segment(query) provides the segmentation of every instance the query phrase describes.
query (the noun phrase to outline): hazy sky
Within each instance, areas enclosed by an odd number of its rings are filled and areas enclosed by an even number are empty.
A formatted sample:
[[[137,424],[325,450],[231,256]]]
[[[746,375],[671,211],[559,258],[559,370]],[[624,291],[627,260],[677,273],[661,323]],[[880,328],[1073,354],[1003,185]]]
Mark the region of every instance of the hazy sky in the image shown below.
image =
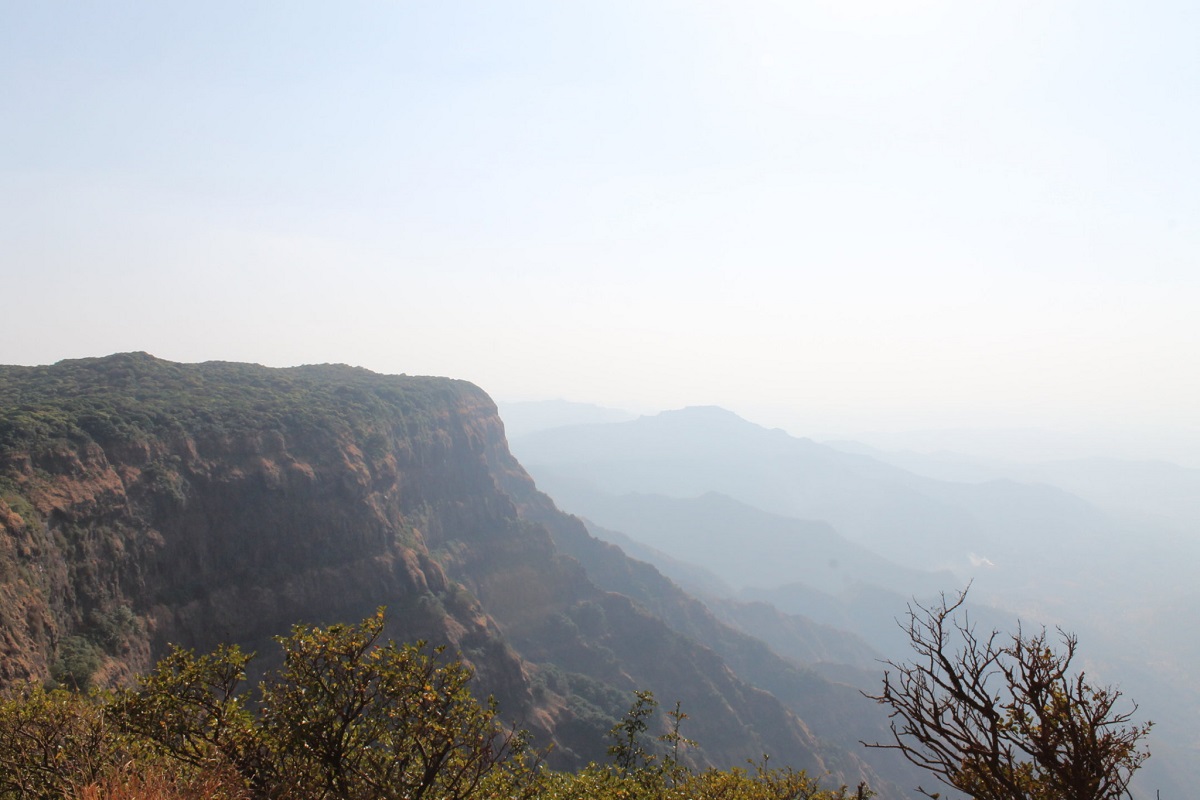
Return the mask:
[[[0,362],[29,364],[136,349],[174,360],[249,360],[275,366],[338,360],[379,370],[468,378],[501,399],[567,398],[642,410],[712,402],[797,432],[959,425],[1200,428],[1200,7],[1194,3],[879,1],[598,2],[77,3],[0,1]]]

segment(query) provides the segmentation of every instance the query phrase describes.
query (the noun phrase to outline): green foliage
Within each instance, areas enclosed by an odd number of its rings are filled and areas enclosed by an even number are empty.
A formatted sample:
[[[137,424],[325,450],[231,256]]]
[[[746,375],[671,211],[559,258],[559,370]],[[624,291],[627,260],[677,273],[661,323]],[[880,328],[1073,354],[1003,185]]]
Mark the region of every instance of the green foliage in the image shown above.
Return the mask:
[[[26,526],[34,525],[40,518],[30,501],[19,493],[16,487],[0,477],[0,499],[15,513],[21,517]]]
[[[668,733],[658,736],[658,740],[667,746],[667,752],[664,758],[664,771],[676,785],[681,782],[686,770],[680,758],[681,748],[692,747],[697,747],[698,743],[683,736],[680,731],[683,722],[689,716],[682,712],[681,703],[677,701],[674,709],[666,713],[670,722]]]
[[[139,630],[140,625],[137,617],[128,606],[122,605],[105,612],[94,612],[89,615],[89,630],[88,637],[110,654],[116,654],[129,636]]]
[[[143,478],[151,488],[158,494],[165,497],[178,504],[185,502],[186,496],[186,482],[178,471],[180,459],[176,457],[171,457],[167,459],[159,459],[151,462],[143,468]]]
[[[59,645],[56,659],[51,668],[51,677],[55,683],[79,691],[89,688],[91,684],[91,678],[99,668],[101,663],[101,655],[95,645],[88,638],[81,636],[71,636],[64,639]]]
[[[446,402],[474,391],[469,384],[444,379],[378,375],[362,369],[331,365],[276,369],[232,363],[179,364],[160,360],[144,353],[125,353],[101,358],[64,361],[49,367],[0,366],[0,447],[39,449],[81,443],[141,442],[185,431],[192,435],[235,435],[243,432],[328,430],[331,424],[350,431],[368,444],[368,456],[381,457],[394,437],[417,439],[433,435],[436,410],[455,405]],[[169,490],[180,488],[166,472],[151,477]]]
[[[233,765],[244,776],[260,783],[265,780],[265,768],[251,712],[247,709],[245,696],[236,694],[245,677],[245,667],[252,656],[235,647],[222,646],[210,654],[198,656],[191,651],[175,648],[158,664],[153,672],[141,679],[136,690],[128,690],[118,694],[109,711],[120,727],[164,757],[192,767],[215,768],[225,764]]]
[[[382,612],[358,626],[335,625],[325,629],[295,627],[291,636],[279,640],[286,654],[282,670],[262,687],[262,731],[290,791],[304,796],[351,798],[462,798],[472,796],[488,772],[522,746],[518,737],[502,733],[496,723],[494,705],[479,705],[469,693],[470,670],[459,661],[441,664],[419,644],[400,646],[390,642],[378,646],[384,623]]]
[[[473,796],[489,773],[524,749],[521,737],[498,728],[494,706],[479,704],[469,693],[470,670],[459,661],[442,663],[420,643],[404,646],[379,642],[385,624],[382,611],[358,625],[334,625],[326,628],[297,626],[289,636],[277,639],[283,650],[283,666],[260,684],[252,713],[245,694],[238,693],[249,657],[236,648],[222,648],[206,657],[175,649],[137,689],[123,694],[114,708],[125,729],[150,742],[161,753],[193,767],[235,769],[257,796],[313,798],[464,798]]]
[[[844,787],[834,791],[822,790],[817,782],[801,770],[769,768],[766,756],[749,771],[744,769],[692,771],[683,763],[682,748],[698,746],[682,735],[681,728],[688,715],[682,712],[679,702],[667,713],[669,730],[654,740],[667,746],[663,757],[651,752],[645,736],[658,705],[651,691],[636,691],[634,702],[623,719],[608,733],[615,743],[607,749],[614,762],[610,768],[602,769],[592,766],[575,776],[545,776],[538,792],[538,798],[629,798],[635,800],[781,800],[865,800],[873,795],[863,783],[851,796]]]
[[[738,768],[726,770],[709,769],[699,772],[683,772],[677,782],[668,781],[656,771],[636,771],[624,776],[610,769],[592,765],[577,773],[540,772],[533,793],[540,800],[865,800],[873,795],[865,786],[852,791],[843,787],[835,790],[822,789],[817,781],[800,770],[769,768],[761,763],[748,769]]]
[[[32,683],[21,687],[0,699],[0,798],[47,799],[69,796],[113,771],[120,760],[121,745],[119,737],[105,719],[103,699],[60,689],[49,690]]]
[[[643,747],[643,736],[648,728],[647,721],[654,713],[658,705],[651,691],[636,691],[635,701],[621,722],[612,728],[608,734],[615,742],[606,751],[612,758],[620,775],[627,776],[636,772],[647,773],[657,758]]]
[[[498,726],[494,704],[479,704],[469,693],[471,671],[459,661],[443,659],[420,643],[405,646],[383,641],[383,610],[357,625],[299,626],[279,640],[284,660],[253,692],[244,687],[250,655],[235,647],[221,647],[207,655],[174,648],[135,688],[111,695],[49,690],[32,684],[0,700],[0,800],[55,798],[226,798],[230,800],[369,800],[396,798],[436,800],[611,800],[847,800],[869,796],[865,789],[827,791],[802,772],[767,768],[765,761],[751,769],[693,771],[683,764],[683,749],[693,745],[679,730],[686,717],[677,705],[668,715],[668,732],[651,741],[646,735],[657,704],[650,692],[637,692],[633,706],[612,730],[614,763],[607,767],[592,765],[576,774],[543,770],[520,736]],[[577,676],[550,674],[547,685],[566,689]]]

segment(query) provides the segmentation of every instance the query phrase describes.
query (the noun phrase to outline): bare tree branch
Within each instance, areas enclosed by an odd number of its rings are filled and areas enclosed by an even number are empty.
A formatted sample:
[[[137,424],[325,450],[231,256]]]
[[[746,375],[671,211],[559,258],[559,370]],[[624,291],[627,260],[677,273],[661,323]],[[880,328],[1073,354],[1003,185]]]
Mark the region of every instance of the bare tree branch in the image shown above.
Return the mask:
[[[967,590],[926,607],[913,601],[902,625],[915,655],[911,662],[886,661],[881,693],[865,696],[890,707],[892,741],[865,746],[899,751],[908,761],[934,775],[940,782],[979,800],[1114,800],[1129,796],[1129,780],[1150,754],[1141,746],[1153,723],[1133,724],[1137,706],[1118,711],[1122,693],[1114,688],[1091,686],[1082,672],[1071,674],[1078,642],[1075,636],[1058,628],[1057,647],[1044,630],[1028,636],[1019,624],[1015,635],[977,629],[964,606]],[[938,793],[917,789],[929,798]]]

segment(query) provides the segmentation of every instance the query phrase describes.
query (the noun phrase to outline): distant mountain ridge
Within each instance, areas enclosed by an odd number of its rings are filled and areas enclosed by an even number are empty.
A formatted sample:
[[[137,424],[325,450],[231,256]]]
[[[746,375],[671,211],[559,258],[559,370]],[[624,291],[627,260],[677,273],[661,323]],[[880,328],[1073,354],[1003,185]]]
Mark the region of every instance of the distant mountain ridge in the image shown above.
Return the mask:
[[[541,430],[572,425],[620,422],[635,419],[637,415],[623,410],[563,400],[547,400],[543,401],[502,401],[498,403],[498,410],[503,421],[507,437],[511,439]]]
[[[855,442],[829,442],[835,448],[872,457],[923,476],[945,481],[979,483],[1000,479],[1013,479],[1056,486],[1109,511],[1164,521],[1182,530],[1189,530],[1200,517],[1200,470],[1168,462],[1095,457],[1026,462],[989,460],[953,452],[884,451]]]
[[[714,491],[769,513],[830,524],[839,535],[903,567],[928,572],[951,570],[958,586],[974,579],[977,594],[1002,596],[1014,601],[1032,597],[1028,587],[1060,584],[1070,592],[1072,577],[1055,565],[1072,552],[1093,551],[1092,577],[1137,581],[1153,589],[1161,561],[1146,560],[1146,543],[1133,544],[1122,523],[1076,496],[1048,485],[1004,480],[975,483],[949,482],[921,476],[868,456],[846,451],[758,426],[720,408],[687,408],[623,423],[573,426],[541,431],[512,441],[512,449],[533,476],[571,511],[596,515],[601,497],[609,505],[630,494],[654,494],[690,500]],[[620,530],[620,526],[598,513],[596,523]],[[1030,560],[1033,551],[1045,551],[1051,558]],[[1052,618],[1055,609],[1048,607],[1032,609]],[[1104,552],[1091,546],[1097,539],[1107,542]],[[654,544],[686,562],[686,555]]]
[[[902,571],[892,576],[896,583],[845,583],[839,593],[831,575],[788,540],[824,527],[881,558],[926,575],[936,568],[951,572],[948,592],[972,583],[971,618],[987,628],[1010,631],[1019,616],[1028,627],[1061,625],[1080,634],[1089,655],[1088,674],[1118,684],[1142,704],[1142,714],[1157,721],[1154,757],[1138,777],[1138,798],[1180,794],[1200,780],[1196,716],[1200,700],[1186,665],[1194,662],[1189,632],[1197,609],[1188,589],[1196,583],[1200,544],[1186,494],[1168,493],[1170,515],[1112,513],[1110,500],[1135,498],[1143,509],[1156,505],[1156,475],[1189,487],[1194,476],[1186,468],[1104,469],[1112,464],[1050,464],[1042,474],[992,472],[977,480],[945,480],[909,471],[861,447],[832,447],[758,426],[719,408],[689,408],[623,423],[550,429],[512,441],[512,448],[538,482],[567,510],[587,516],[600,537],[610,528],[648,547],[642,555],[685,580],[690,563],[740,591],[735,599],[768,602],[775,610],[856,633],[889,657],[907,658],[907,642],[894,622],[921,584],[905,584]],[[786,643],[775,635],[784,623],[734,617],[709,598],[713,612],[785,650]],[[1094,503],[1065,489],[1072,478],[1089,488]],[[768,521],[774,516],[791,518],[792,534]],[[752,508],[736,516],[726,513],[738,504]]]
[[[767,513],[718,492],[707,492],[693,499],[634,493],[616,496],[574,491],[549,479],[542,488],[584,518],[626,534],[641,542],[705,568],[738,588],[779,586],[801,578],[814,589],[835,594],[866,582],[906,594],[925,594],[955,583],[952,574],[923,572],[898,565],[839,535],[829,523]]]

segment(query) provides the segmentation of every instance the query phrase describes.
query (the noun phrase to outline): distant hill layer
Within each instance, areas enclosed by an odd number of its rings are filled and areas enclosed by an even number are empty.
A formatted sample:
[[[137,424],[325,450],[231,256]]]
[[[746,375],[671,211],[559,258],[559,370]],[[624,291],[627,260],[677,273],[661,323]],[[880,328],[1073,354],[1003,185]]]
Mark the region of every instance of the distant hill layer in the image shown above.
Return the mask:
[[[536,431],[571,425],[628,421],[635,418],[635,414],[621,410],[583,403],[560,400],[520,401],[500,402],[498,406],[507,436],[510,440]]]
[[[1000,479],[973,483],[939,480],[919,475],[864,454],[848,452],[752,424],[721,408],[699,406],[619,423],[568,426],[537,432],[513,441],[513,450],[531,473],[569,511],[591,517],[602,526],[617,529],[676,558],[704,565],[727,583],[764,586],[777,571],[801,564],[775,547],[763,552],[756,576],[752,557],[762,536],[794,540],[805,527],[812,542],[827,550],[838,533],[860,548],[854,557],[842,542],[843,555],[817,563],[810,584],[823,590],[846,578],[829,569],[830,562],[858,565],[859,578],[912,592],[930,585],[914,571],[941,572],[942,588],[975,580],[976,597],[997,598],[1028,612],[1035,597],[1047,601],[1037,610],[1053,618],[1099,580],[1137,586],[1150,594],[1163,584],[1163,575],[1181,575],[1174,544],[1151,529],[1116,518],[1076,496],[1048,485]],[[700,506],[627,496],[637,494],[693,501],[713,491],[759,510],[757,521],[744,508],[735,525],[731,508],[718,509],[702,524],[687,523],[684,517],[705,518]],[[749,552],[721,560],[722,570],[671,547],[690,532],[697,550],[729,548],[743,539]],[[793,533],[782,532],[762,511],[793,518]],[[646,519],[655,519],[654,538],[639,536],[623,526],[647,528]],[[863,553],[861,547],[909,570],[906,575]],[[819,537],[815,522],[833,527]],[[792,581],[809,582],[809,576],[798,572]]]
[[[1019,615],[1027,627],[1059,624],[1080,634],[1089,657],[1088,673],[1120,685],[1156,723],[1153,759],[1138,777],[1140,797],[1183,792],[1200,780],[1196,685],[1187,665],[1194,664],[1191,630],[1200,542],[1195,535],[1195,474],[1179,467],[1098,462],[1045,464],[1010,472],[931,460],[890,458],[844,443],[839,449],[755,425],[721,408],[699,406],[624,422],[551,428],[515,440],[511,447],[538,482],[566,510],[584,515],[601,538],[634,540],[639,555],[706,596],[714,613],[787,653],[816,653],[811,638],[795,647],[789,632],[808,630],[813,622],[853,632],[887,657],[907,659],[910,645],[895,623],[913,594],[928,601],[930,588],[954,591],[972,581],[970,618],[981,625],[1010,631]],[[772,606],[727,606],[730,595]],[[855,681],[843,664],[836,673],[841,681]],[[788,622],[787,615],[803,615],[803,624]]]

